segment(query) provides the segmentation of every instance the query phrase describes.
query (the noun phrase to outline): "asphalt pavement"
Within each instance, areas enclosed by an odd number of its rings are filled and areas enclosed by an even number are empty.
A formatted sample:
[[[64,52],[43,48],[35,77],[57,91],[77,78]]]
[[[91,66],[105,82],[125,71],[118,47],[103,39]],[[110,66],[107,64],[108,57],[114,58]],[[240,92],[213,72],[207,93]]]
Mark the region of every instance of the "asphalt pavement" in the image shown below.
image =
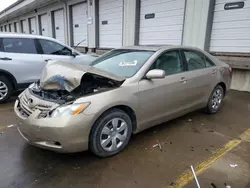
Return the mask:
[[[219,149],[232,140],[241,140],[240,135],[250,128],[250,93],[230,91],[224,101],[221,111],[215,115],[210,115],[204,114],[202,110],[197,111],[155,127],[133,136],[131,141],[127,148],[121,153],[115,156],[103,159],[96,157],[90,152],[84,152],[72,154],[61,154],[37,148],[26,144],[19,134],[15,125],[19,123],[13,111],[14,97],[7,103],[0,105],[0,188],[39,188],[43,187],[50,188],[83,188],[81,187],[108,188],[116,187],[123,188],[132,188],[163,187],[176,186],[180,175],[186,172],[190,169],[190,165],[195,165],[210,158]],[[241,141],[236,147],[211,161],[204,171],[200,171],[198,178],[203,187],[210,187],[212,182],[219,187],[225,187],[224,183],[239,185],[236,188],[246,187],[250,188],[250,177],[243,174],[250,172],[250,142],[246,139]],[[196,187],[195,182],[191,179],[186,182],[186,187]],[[229,164],[237,164],[237,168],[232,168]],[[159,141],[161,149],[158,146],[154,147]]]

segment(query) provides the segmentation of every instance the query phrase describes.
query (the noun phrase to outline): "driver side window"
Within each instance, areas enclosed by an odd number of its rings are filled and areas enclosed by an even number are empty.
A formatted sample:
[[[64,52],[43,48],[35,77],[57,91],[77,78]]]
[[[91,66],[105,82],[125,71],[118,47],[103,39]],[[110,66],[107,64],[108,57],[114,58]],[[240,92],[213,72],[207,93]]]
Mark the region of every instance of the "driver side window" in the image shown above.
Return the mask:
[[[62,45],[52,41],[41,39],[39,39],[39,41],[41,45],[42,51],[43,49],[43,54],[54,55],[61,55],[70,56],[72,53],[72,51],[66,47]]]
[[[169,75],[178,73],[183,72],[184,68],[183,64],[181,60],[179,51],[169,51],[171,52],[166,52],[159,56],[152,66],[151,66],[150,70],[155,69],[160,69],[165,71],[167,76],[168,75]]]

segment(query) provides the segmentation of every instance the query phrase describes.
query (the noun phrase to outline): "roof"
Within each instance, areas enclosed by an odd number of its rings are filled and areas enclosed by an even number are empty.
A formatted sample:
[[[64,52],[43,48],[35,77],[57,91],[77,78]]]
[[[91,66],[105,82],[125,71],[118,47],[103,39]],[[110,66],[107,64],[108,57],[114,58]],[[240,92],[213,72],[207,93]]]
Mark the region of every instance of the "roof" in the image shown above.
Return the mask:
[[[53,39],[56,40],[53,38],[48,37],[39,35],[26,34],[18,33],[5,32],[1,32],[0,35],[0,37],[4,37],[19,38],[17,37],[24,38],[32,38],[47,39],[51,39],[49,40]]]
[[[14,7],[24,1],[25,0],[18,0],[12,4],[0,12],[0,15]]]
[[[200,50],[200,49],[193,47],[188,46],[172,45],[137,45],[133,46],[128,46],[122,47],[119,49],[124,49],[139,50],[157,51],[163,49],[168,50],[166,49],[177,48],[183,48],[187,49]]]

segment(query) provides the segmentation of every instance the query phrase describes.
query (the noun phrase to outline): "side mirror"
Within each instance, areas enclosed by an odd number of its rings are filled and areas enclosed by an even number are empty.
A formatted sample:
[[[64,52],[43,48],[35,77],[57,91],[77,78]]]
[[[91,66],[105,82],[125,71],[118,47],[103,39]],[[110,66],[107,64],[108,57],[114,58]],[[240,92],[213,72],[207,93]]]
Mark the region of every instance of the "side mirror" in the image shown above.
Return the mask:
[[[78,55],[76,51],[72,51],[71,56],[75,57],[74,58]]]
[[[149,79],[160,79],[165,78],[166,74],[164,70],[156,69],[152,69],[154,70],[150,70],[146,75],[146,78]]]

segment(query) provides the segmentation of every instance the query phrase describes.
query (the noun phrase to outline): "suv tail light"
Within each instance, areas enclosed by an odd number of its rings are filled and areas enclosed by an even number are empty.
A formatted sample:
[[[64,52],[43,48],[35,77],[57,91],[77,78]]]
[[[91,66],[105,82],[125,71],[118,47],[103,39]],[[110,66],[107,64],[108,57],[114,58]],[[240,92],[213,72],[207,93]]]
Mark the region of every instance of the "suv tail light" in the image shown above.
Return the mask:
[[[229,67],[228,69],[231,79],[232,77],[232,67]]]

